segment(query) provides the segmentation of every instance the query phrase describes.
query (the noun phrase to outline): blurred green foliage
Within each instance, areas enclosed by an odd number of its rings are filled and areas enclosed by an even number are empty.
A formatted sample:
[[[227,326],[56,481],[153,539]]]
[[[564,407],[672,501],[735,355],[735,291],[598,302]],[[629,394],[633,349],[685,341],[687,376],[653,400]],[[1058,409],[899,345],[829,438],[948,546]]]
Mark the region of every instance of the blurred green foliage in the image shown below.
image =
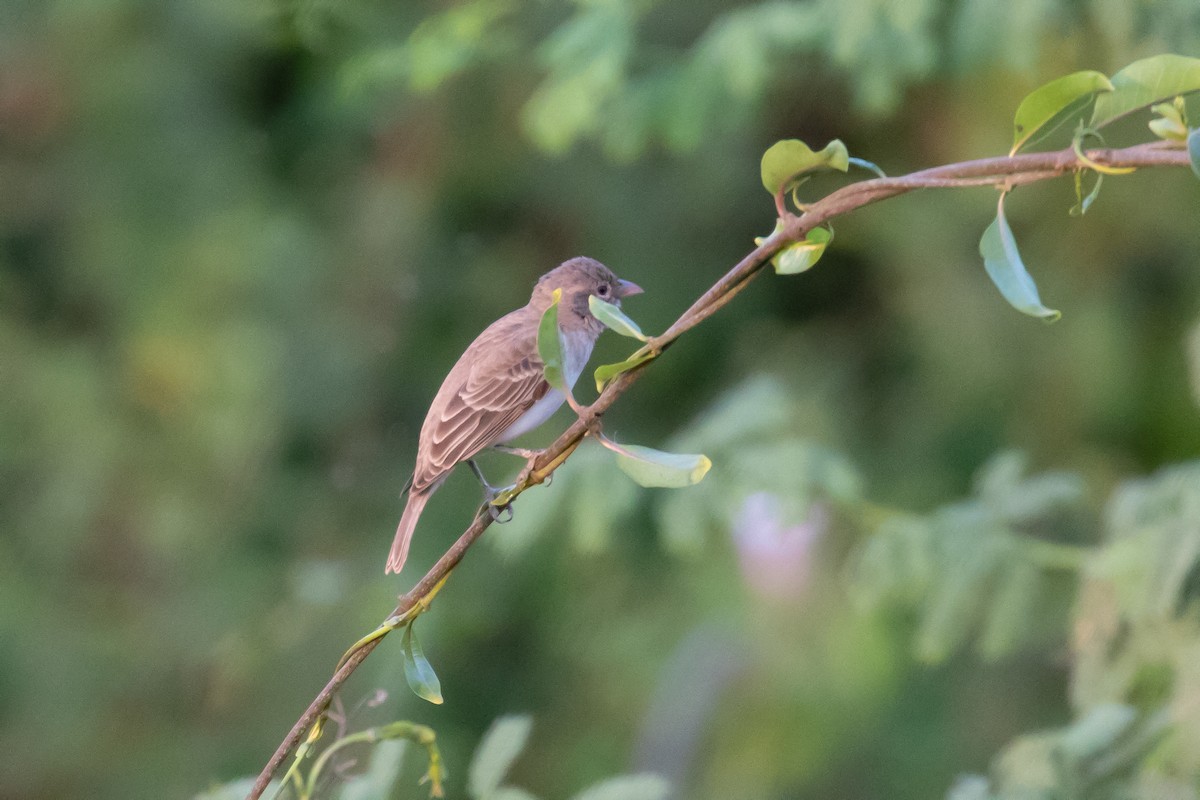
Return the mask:
[[[1200,54],[1200,11],[1193,0],[956,2],[473,2],[451,3],[11,0],[0,6],[0,662],[0,799],[181,797],[258,770],[351,641],[370,629],[465,525],[479,494],[469,475],[454,475],[423,518],[408,573],[398,583],[382,570],[422,415],[447,368],[482,326],[525,301],[535,277],[572,254],[595,255],[648,290],[625,307],[647,332],[659,331],[774,224],[756,169],[763,149],[782,137],[819,144],[836,137],[891,173],[1008,151],[1013,109],[1033,86],[1083,67],[1111,72],[1149,52]],[[389,639],[356,675],[339,710],[349,731],[409,718],[437,729],[454,797],[463,797],[470,753],[495,717],[528,711],[537,724],[509,780],[541,797],[566,797],[615,773],[659,773],[685,798],[829,796],[851,798],[1195,797],[1200,772],[1196,626],[1197,478],[1192,459],[1200,442],[1187,345],[1198,289],[1195,176],[1184,170],[1111,178],[1084,220],[1069,220],[1070,182],[1021,189],[1008,200],[1008,217],[1060,322],[1047,328],[1010,311],[986,279],[976,249],[995,202],[989,191],[912,195],[839,221],[837,243],[802,277],[766,276],[662,357],[605,418],[611,437],[713,457],[712,474],[691,490],[641,491],[597,448],[585,447],[460,566],[422,623],[422,643],[447,700],[435,708],[407,693],[400,644]],[[422,794],[415,754],[396,775],[394,797]],[[606,336],[593,364],[624,358],[630,343]],[[497,454],[488,472],[516,469]],[[1144,139],[1140,117],[1123,132]]]

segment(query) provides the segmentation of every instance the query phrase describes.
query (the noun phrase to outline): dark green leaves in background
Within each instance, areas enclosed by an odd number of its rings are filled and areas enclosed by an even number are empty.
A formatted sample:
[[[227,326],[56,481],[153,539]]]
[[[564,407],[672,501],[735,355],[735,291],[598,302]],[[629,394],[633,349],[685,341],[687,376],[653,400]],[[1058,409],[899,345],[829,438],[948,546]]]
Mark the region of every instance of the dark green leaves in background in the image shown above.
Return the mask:
[[[932,663],[945,660],[972,641],[984,658],[999,659],[1060,628],[1069,602],[1073,571],[1081,568],[1085,551],[1052,542],[1061,525],[1073,530],[1087,521],[1084,488],[1077,478],[1064,472],[1025,477],[1023,458],[1011,453],[998,456],[982,469],[976,483],[976,497],[941,509],[930,516],[898,515],[886,519],[855,557],[853,586],[857,597],[869,607],[880,608],[899,602],[915,605],[920,619],[914,646],[919,657]]]

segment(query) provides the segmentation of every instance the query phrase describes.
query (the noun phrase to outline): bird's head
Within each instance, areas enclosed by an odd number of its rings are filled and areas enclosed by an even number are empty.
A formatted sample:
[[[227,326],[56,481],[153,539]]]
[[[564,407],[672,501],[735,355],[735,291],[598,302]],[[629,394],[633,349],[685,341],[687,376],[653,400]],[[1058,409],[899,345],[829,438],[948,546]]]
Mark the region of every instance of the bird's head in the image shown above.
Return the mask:
[[[643,289],[632,282],[618,278],[612,271],[600,262],[583,256],[570,259],[541,277],[534,290],[531,304],[543,311],[551,305],[554,289],[562,289],[559,311],[561,328],[583,327],[597,334],[605,327],[591,314],[588,297],[593,296],[620,307],[622,298],[641,293]]]

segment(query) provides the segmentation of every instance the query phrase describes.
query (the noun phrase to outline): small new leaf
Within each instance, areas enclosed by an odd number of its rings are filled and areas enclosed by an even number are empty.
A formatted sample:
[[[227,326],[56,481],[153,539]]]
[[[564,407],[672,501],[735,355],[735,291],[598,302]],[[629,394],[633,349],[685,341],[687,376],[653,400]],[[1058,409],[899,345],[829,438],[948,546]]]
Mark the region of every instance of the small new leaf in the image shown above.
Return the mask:
[[[997,217],[987,228],[980,242],[980,252],[984,260],[987,273],[1006,300],[1016,309],[1026,314],[1052,322],[1061,317],[1061,312],[1047,307],[1041,303],[1037,287],[1022,261],[1014,237],[1004,214],[1004,194],[999,203]]]
[[[1081,106],[1096,93],[1112,91],[1113,85],[1104,74],[1094,71],[1080,71],[1047,83],[1025,97],[1017,109],[1014,119],[1014,142],[1010,155],[1014,154],[1036,134],[1052,121],[1077,106]]]
[[[414,626],[411,622],[406,628],[402,641],[405,677],[410,689],[418,696],[434,704],[443,704],[443,699],[439,681],[431,665],[425,657],[414,632]]]
[[[1167,54],[1150,57],[1134,62],[1114,75],[1111,80],[1114,91],[1098,95],[1089,126],[1098,129],[1131,112],[1177,96],[1200,90],[1200,59]]]
[[[565,392],[566,388],[562,370],[563,361],[558,321],[558,307],[562,293],[562,289],[555,289],[552,295],[552,303],[543,314],[538,328],[537,339],[538,354],[542,361],[545,379],[554,388]]]
[[[641,486],[651,488],[680,488],[696,484],[705,476],[711,467],[711,460],[703,454],[678,454],[665,452],[638,445],[618,445],[602,437],[601,442],[616,453],[618,467]]]
[[[1186,109],[1183,96],[1177,96],[1173,103],[1160,103],[1151,107],[1151,111],[1160,116],[1148,122],[1148,126],[1154,134],[1165,140],[1172,141],[1185,141],[1188,135],[1188,129],[1185,115]]]
[[[620,308],[591,294],[589,298],[589,308],[594,317],[615,333],[645,342],[647,338],[641,331],[639,326],[623,313]]]
[[[800,140],[791,139],[777,142],[764,153],[760,166],[763,185],[772,197],[790,188],[797,179],[806,173],[821,170],[848,171],[849,157],[845,145],[839,140],[832,140],[822,151],[815,152]]]
[[[594,373],[597,391],[602,392],[609,382],[619,375],[630,370],[639,365],[653,359],[655,355],[649,350],[644,349],[639,351],[632,356],[620,362],[604,365],[597,368]]]
[[[1069,211],[1070,216],[1084,216],[1098,196],[1102,185],[1103,173],[1096,173],[1096,178],[1094,186],[1086,196],[1083,195],[1083,178],[1084,172],[1076,169],[1074,178],[1077,203]]]
[[[818,227],[811,230],[803,241],[790,245],[782,250],[771,260],[777,274],[796,274],[807,270],[813,266],[823,254],[828,244],[833,238],[832,231],[826,228]]]

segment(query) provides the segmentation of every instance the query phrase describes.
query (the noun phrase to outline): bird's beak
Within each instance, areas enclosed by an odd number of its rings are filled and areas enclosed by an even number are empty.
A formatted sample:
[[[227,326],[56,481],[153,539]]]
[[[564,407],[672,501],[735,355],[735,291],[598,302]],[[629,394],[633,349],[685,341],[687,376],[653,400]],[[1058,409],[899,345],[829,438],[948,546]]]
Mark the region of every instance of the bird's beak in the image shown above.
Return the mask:
[[[644,291],[640,286],[628,280],[618,279],[617,284],[618,293],[620,297],[625,297],[640,294]]]

